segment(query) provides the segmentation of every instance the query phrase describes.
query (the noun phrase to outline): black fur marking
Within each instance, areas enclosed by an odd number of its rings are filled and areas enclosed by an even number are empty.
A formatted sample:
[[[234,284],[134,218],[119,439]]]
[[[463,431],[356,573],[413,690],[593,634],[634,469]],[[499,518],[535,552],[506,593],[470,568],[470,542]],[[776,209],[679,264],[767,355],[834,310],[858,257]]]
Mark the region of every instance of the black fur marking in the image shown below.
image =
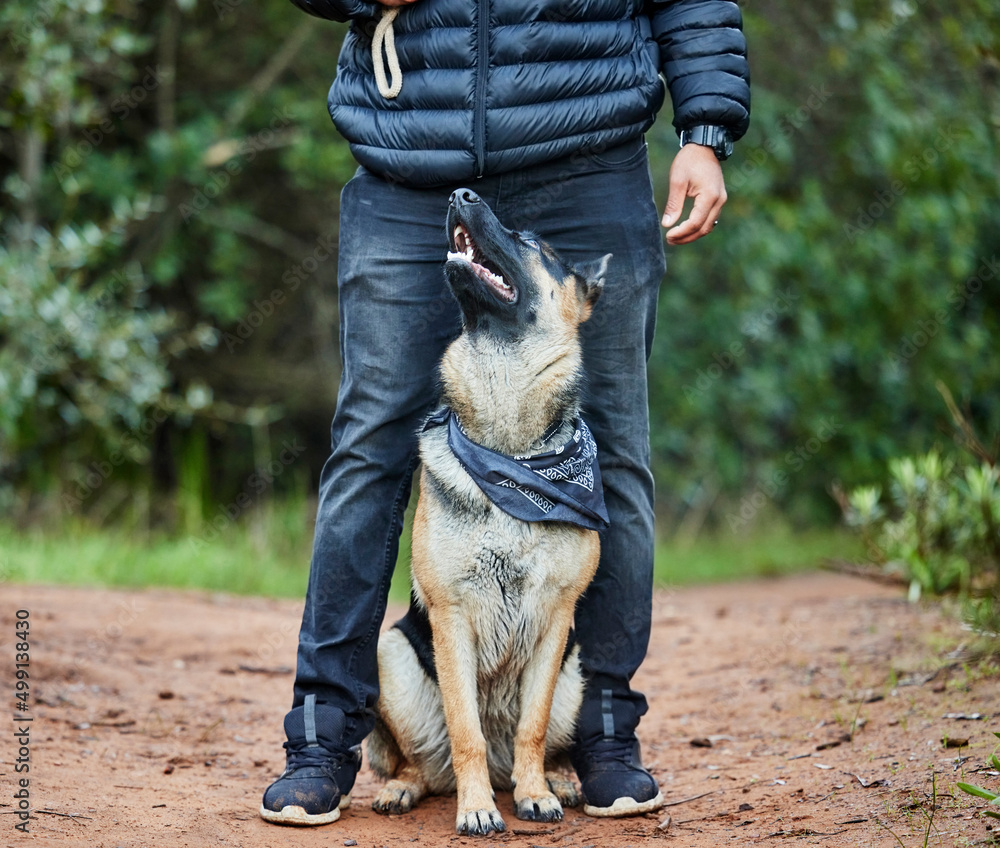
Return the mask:
[[[433,491],[434,496],[454,514],[464,520],[469,521],[480,521],[485,519],[490,510],[490,503],[486,501],[473,501],[460,495],[453,487],[447,486],[432,473],[428,473],[422,480],[430,482],[429,489]]]
[[[400,630],[410,643],[424,672],[437,684],[437,677],[433,651],[432,631],[426,609],[418,605],[411,595],[411,604],[408,611],[404,617],[395,623],[394,627]]]
[[[411,604],[405,616],[393,625],[406,637],[414,651],[421,667],[431,680],[438,682],[434,657],[432,631],[426,609],[417,604],[411,595]],[[560,664],[565,664],[577,642],[574,631],[571,627]]]

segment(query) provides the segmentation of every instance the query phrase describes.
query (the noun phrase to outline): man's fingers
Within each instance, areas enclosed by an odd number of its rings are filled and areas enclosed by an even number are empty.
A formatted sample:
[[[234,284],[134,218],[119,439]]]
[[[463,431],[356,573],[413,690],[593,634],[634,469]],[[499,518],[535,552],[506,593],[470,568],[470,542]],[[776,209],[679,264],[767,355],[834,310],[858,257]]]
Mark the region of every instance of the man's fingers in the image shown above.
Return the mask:
[[[662,222],[667,231],[667,242],[673,244],[686,244],[710,233],[726,199],[725,185],[719,161],[711,148],[697,144],[686,144],[676,155],[670,169],[669,196]],[[681,222],[684,203],[689,196],[695,199],[689,217]]]
[[[676,178],[672,173],[669,188],[669,193],[662,222],[664,228],[670,227],[677,222],[683,210],[683,206],[688,193],[689,183],[686,179]]]
[[[697,196],[689,217],[683,222],[667,232],[666,237],[668,242],[672,244],[686,244],[710,232],[725,200],[718,195],[708,196],[703,192]]]

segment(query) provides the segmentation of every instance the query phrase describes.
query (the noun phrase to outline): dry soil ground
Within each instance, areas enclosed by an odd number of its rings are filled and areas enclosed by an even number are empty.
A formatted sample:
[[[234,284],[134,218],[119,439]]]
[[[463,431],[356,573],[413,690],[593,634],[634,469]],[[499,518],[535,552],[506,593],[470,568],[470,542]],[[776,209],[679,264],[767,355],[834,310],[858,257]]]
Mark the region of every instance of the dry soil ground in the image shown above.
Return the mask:
[[[986,762],[1000,727],[1000,678],[991,666],[963,661],[964,631],[935,608],[907,605],[899,590],[839,575],[822,575],[658,593],[649,656],[635,683],[649,696],[651,710],[640,728],[645,757],[671,804],[661,812],[630,820],[595,820],[569,809],[563,823],[541,826],[515,820],[508,794],[497,798],[510,830],[499,838],[475,839],[455,836],[453,798],[431,798],[408,815],[383,819],[369,809],[377,784],[366,768],[360,777],[352,806],[335,825],[306,830],[274,827],[256,817],[260,794],[283,765],[281,718],[289,705],[300,602],[161,591],[137,592],[18,586],[3,587],[0,677],[14,707],[14,623],[17,609],[30,610],[30,711],[30,790],[29,834],[16,831],[14,719],[0,734],[0,845],[135,846],[430,846],[574,846],[863,845],[921,845],[936,774],[938,799],[929,845],[987,844],[992,836],[979,803],[954,789],[959,778],[996,786],[996,773],[969,773]],[[945,747],[942,740],[968,739],[961,749]]]

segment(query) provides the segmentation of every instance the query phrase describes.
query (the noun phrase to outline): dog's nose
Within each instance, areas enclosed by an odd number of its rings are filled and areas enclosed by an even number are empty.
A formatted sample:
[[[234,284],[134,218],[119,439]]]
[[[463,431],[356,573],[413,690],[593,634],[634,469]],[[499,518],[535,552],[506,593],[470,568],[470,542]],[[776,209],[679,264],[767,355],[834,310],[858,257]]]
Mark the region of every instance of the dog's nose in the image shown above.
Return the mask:
[[[481,202],[480,197],[473,191],[467,188],[461,188],[452,193],[449,200],[451,204],[456,205],[472,204]]]

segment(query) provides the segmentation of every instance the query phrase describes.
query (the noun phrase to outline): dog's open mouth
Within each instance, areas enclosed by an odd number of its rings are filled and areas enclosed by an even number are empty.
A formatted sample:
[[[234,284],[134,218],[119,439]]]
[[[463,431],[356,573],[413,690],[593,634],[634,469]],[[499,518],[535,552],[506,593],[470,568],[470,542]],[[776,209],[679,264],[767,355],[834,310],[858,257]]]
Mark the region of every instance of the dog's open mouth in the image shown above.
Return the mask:
[[[485,258],[468,231],[462,224],[457,224],[452,234],[452,238],[454,250],[449,251],[447,255],[447,262],[455,261],[467,263],[475,275],[486,284],[495,293],[498,298],[507,303],[514,303],[517,299],[517,289],[506,282],[500,271]]]

